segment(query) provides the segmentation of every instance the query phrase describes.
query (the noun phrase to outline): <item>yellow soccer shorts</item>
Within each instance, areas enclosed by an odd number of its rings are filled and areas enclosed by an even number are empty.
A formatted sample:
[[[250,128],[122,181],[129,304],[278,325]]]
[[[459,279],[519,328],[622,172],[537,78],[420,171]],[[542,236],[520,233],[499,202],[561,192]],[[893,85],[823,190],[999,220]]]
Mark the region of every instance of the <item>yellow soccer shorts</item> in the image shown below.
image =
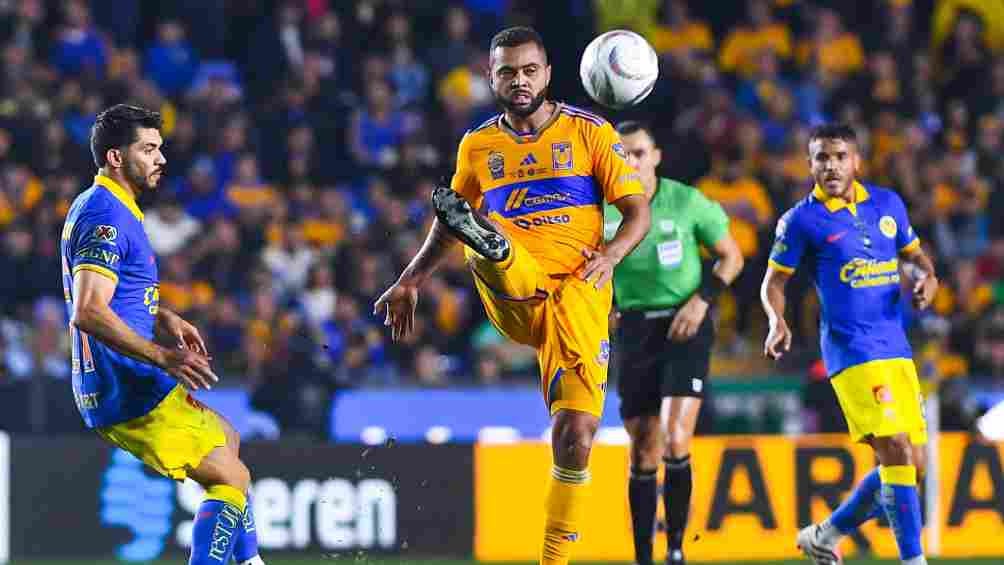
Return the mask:
[[[543,272],[534,258],[518,243],[510,240],[510,256],[501,263],[491,262],[466,247],[465,253],[472,270],[476,286],[490,320],[503,335],[519,343],[536,348],[541,377],[540,388],[551,416],[561,409],[583,411],[600,418],[605,396],[609,353],[608,317],[612,302],[612,282],[599,289],[573,275],[555,277]]]
[[[155,408],[145,415],[128,421],[96,429],[99,434],[113,444],[132,454],[159,473],[177,481],[183,481],[213,449],[226,446],[225,432],[216,414],[190,395],[180,384],[174,388]]]
[[[912,359],[898,358],[871,361],[847,368],[833,377],[831,382],[847,422],[852,439],[858,443],[868,437],[886,437],[904,433],[908,434],[913,445],[921,445],[927,443],[927,434],[922,395],[915,365]]]

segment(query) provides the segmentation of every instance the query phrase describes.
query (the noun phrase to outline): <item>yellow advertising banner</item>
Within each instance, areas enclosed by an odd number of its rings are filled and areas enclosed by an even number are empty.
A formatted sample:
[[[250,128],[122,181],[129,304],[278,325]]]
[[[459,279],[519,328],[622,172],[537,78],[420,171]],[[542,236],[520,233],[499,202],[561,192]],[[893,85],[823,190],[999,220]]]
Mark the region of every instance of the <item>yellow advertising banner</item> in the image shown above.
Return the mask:
[[[799,527],[827,516],[875,464],[870,447],[853,444],[844,436],[736,436],[696,438],[691,451],[694,480],[690,524],[685,549],[689,560],[768,560],[800,557],[794,542]],[[543,500],[551,462],[550,445],[539,442],[499,445],[477,445],[475,453],[475,557],[487,561],[526,561],[538,559],[544,520]],[[970,443],[969,437],[962,434],[941,434],[938,451],[940,507],[935,525],[940,555],[956,557],[1004,555],[1004,473],[1002,469],[1002,448]],[[634,558],[627,496],[628,454],[626,446],[596,445],[591,458],[592,482],[589,509],[572,557],[578,561],[630,561]],[[898,557],[892,533],[884,522],[872,521],[840,546],[846,557],[864,553],[891,558]],[[664,534],[657,534],[655,559],[664,559],[666,542]]]

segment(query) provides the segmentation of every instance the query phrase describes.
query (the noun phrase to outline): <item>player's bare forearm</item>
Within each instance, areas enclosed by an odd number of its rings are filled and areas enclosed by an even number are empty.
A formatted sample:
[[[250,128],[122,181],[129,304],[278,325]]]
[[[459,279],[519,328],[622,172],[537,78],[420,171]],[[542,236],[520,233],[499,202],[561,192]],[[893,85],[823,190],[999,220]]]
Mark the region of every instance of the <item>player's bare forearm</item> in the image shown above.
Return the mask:
[[[168,329],[171,319],[179,317],[177,314],[162,305],[158,306],[158,311],[155,323],[155,337],[159,340],[163,340],[174,339],[175,336],[171,335]]]
[[[763,307],[772,326],[778,320],[783,320],[786,305],[785,288],[790,275],[769,266],[761,287],[761,299]]]
[[[99,340],[118,352],[143,362],[163,367],[165,360],[162,347],[140,336],[134,331],[106,305],[93,305],[86,308],[76,308],[72,322],[79,330]]]
[[[651,222],[649,205],[644,195],[634,194],[617,199],[613,203],[622,215],[623,219],[615,235],[604,247],[604,253],[617,264],[636,247],[649,231]]]
[[[743,268],[744,264],[744,259],[741,251],[736,241],[730,234],[726,233],[711,249],[718,258],[713,268],[713,273],[727,285],[730,285],[737,277]]]
[[[901,254],[903,259],[910,261],[916,264],[926,276],[930,276],[936,278],[935,267],[933,262],[930,258],[919,245],[915,249]]]
[[[411,286],[419,287],[428,277],[432,275],[454,246],[458,244],[458,240],[454,237],[435,219],[423,245],[415,256],[399,277],[399,282]]]

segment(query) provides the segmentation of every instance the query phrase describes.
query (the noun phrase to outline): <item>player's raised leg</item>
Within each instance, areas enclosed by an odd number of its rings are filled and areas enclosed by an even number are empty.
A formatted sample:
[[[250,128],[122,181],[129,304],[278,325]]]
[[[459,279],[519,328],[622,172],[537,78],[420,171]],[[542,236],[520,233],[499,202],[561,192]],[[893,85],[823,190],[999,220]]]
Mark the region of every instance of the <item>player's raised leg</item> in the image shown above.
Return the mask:
[[[251,481],[250,472],[238,456],[238,436],[227,433],[227,444],[210,452],[188,476],[206,489],[206,496],[198,510],[193,528],[191,553],[188,565],[216,565],[228,563],[244,530],[243,525],[247,503],[247,491]]]
[[[564,565],[568,563],[572,544],[579,538],[582,517],[588,498],[590,475],[588,464],[593,439],[599,423],[599,417],[575,410],[560,409],[553,416],[552,440],[553,466],[547,490],[545,506],[546,516],[544,538],[540,561],[541,565]]]
[[[257,531],[254,518],[251,491],[247,489],[245,509],[234,543],[233,556],[235,562],[239,565],[264,565],[264,561],[260,557],[258,548]],[[234,456],[239,459],[240,451],[240,435],[223,416],[213,411],[216,415],[226,436],[226,448],[232,450]]]

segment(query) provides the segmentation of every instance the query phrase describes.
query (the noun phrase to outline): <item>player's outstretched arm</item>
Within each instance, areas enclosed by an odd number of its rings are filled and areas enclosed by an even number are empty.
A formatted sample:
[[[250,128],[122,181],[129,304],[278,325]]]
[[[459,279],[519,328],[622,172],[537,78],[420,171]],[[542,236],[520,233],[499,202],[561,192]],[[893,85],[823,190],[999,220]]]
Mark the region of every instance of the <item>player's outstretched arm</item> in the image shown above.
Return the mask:
[[[781,358],[790,348],[792,336],[784,318],[784,313],[786,304],[785,293],[785,286],[792,275],[769,265],[761,289],[761,300],[769,322],[769,332],[765,341],[764,350],[765,355],[776,360]]]
[[[392,339],[396,341],[403,339],[414,330],[414,318],[418,300],[418,289],[435,271],[447,256],[449,252],[458,242],[436,218],[423,245],[395,283],[383,293],[374,304],[374,314],[378,314],[384,309],[386,315],[384,324],[391,327]]]
[[[183,349],[174,350],[165,348],[137,334],[110,308],[109,304],[114,294],[116,282],[105,276],[90,270],[80,270],[74,275],[73,292],[73,309],[71,324],[80,331],[99,340],[120,353],[146,363],[161,367],[192,390],[199,388],[210,388],[218,379],[211,369],[205,356]]]
[[[583,253],[587,261],[580,274],[583,281],[594,282],[597,289],[602,288],[613,276],[614,269],[626,255],[630,253],[647,234],[651,222],[649,205],[643,194],[630,194],[614,201],[613,205],[619,210],[623,219],[614,237],[600,250],[584,249]]]

